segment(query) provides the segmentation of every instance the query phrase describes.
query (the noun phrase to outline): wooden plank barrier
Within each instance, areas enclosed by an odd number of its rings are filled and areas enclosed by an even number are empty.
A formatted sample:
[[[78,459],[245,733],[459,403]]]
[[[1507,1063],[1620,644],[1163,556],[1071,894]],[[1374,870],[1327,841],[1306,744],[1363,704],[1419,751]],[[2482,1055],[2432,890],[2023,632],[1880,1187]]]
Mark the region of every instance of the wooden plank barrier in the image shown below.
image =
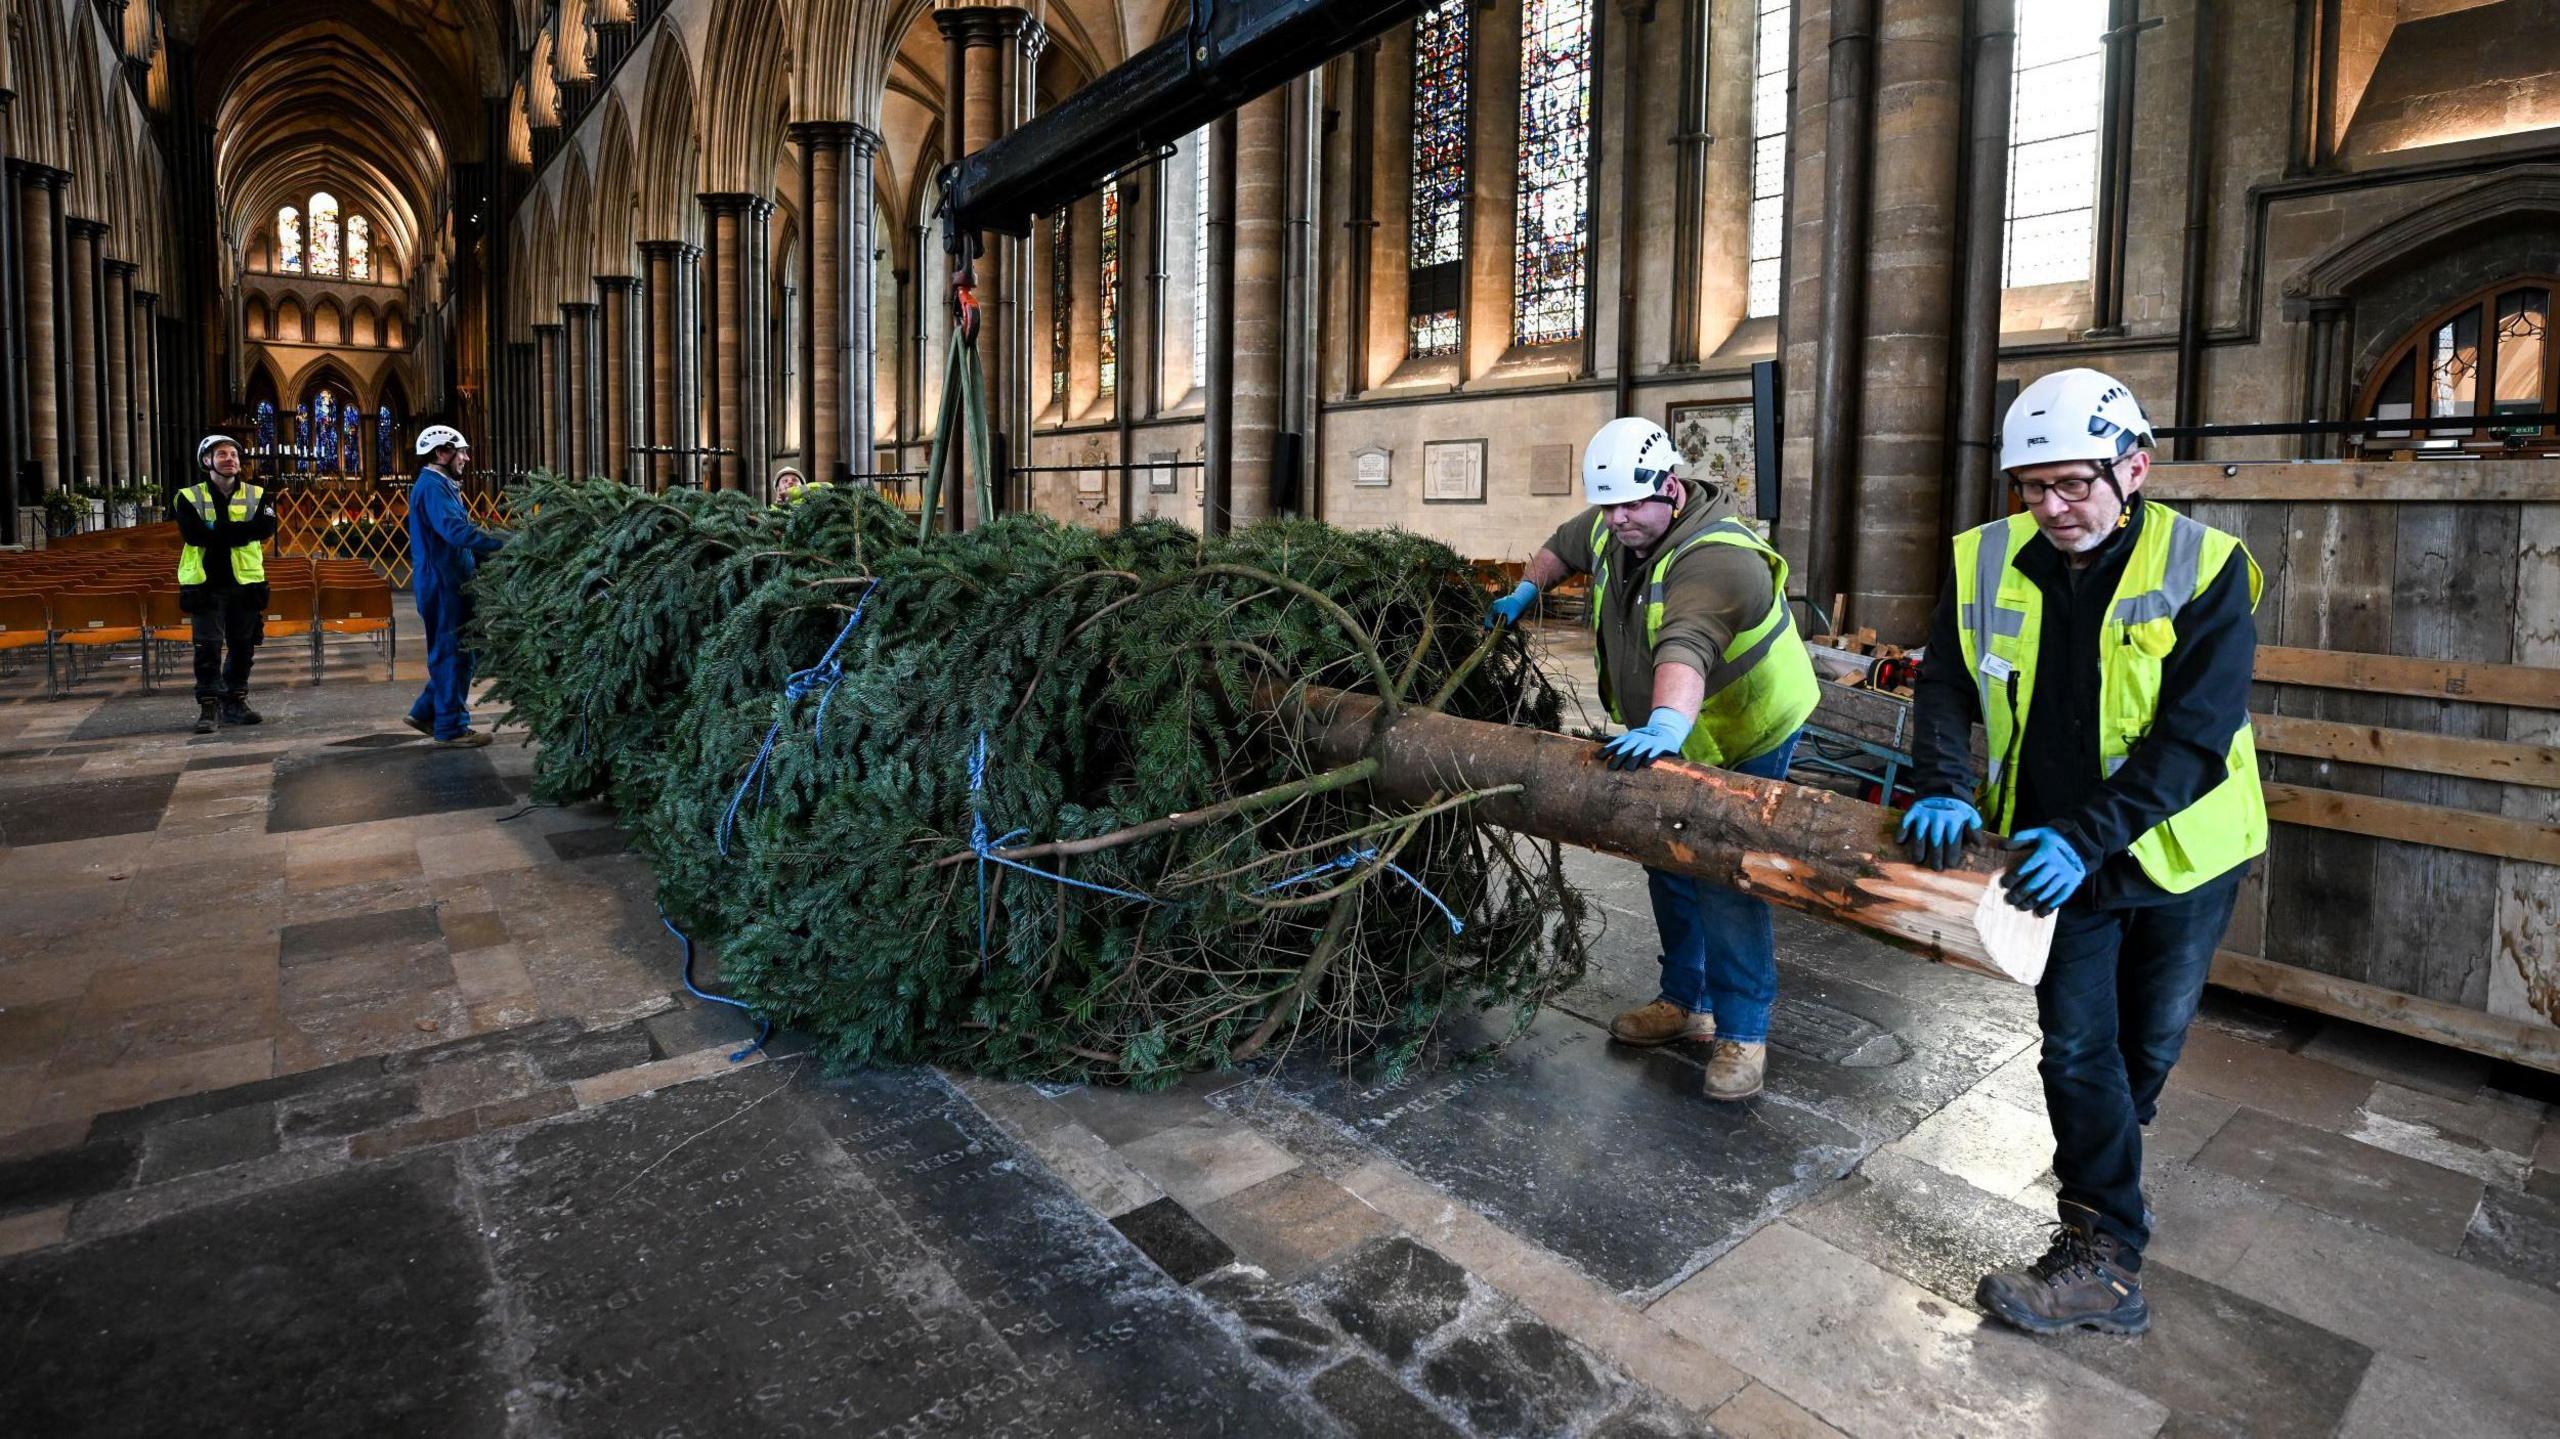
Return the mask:
[[[2291,716],[2255,713],[2250,717],[2258,751],[2545,788],[2560,788],[2560,747],[2471,738]]]
[[[2169,463],[2154,465],[2144,487],[2145,498],[2182,501],[2317,504],[2350,503],[2560,503],[2560,464],[2549,462],[2414,461],[2398,463]]]
[[[2310,649],[2262,644],[2257,649],[2255,677],[2263,682],[2554,710],[2560,710],[2560,669],[2500,664],[2477,664],[2372,653]]]

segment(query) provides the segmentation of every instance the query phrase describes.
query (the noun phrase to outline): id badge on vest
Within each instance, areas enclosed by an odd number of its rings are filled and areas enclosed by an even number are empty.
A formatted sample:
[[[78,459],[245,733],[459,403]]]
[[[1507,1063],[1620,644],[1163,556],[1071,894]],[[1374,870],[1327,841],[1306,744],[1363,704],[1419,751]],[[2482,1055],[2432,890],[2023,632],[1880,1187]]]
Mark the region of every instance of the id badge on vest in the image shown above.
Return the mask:
[[[2017,671],[2011,662],[1996,654],[1987,654],[1982,657],[1979,669],[1983,677],[1996,685],[2006,683]]]

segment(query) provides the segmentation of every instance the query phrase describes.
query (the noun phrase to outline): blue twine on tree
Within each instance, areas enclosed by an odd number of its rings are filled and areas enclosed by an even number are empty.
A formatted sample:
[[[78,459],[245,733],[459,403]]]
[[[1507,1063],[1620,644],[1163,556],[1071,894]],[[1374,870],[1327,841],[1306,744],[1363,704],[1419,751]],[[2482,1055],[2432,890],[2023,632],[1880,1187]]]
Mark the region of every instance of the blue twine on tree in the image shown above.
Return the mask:
[[[850,616],[817,664],[789,675],[784,686],[785,711],[813,691],[823,689],[817,714],[816,738],[822,742],[826,708],[845,673],[837,652],[860,622],[876,584],[866,590]],[[726,858],[737,815],[750,786],[754,787],[759,807],[764,801],[768,774],[766,766],[785,719],[777,717],[765,736],[756,755],[717,826],[715,835],[718,854]]]
[[[986,902],[986,870],[989,863],[1005,866],[1042,879],[1140,903],[1161,903],[1152,896],[1077,879],[1060,873],[1043,870],[995,852],[1028,835],[1028,828],[1019,828],[990,840],[983,801],[988,755],[988,737],[982,729],[970,763],[970,788],[973,799],[972,833],[968,844],[977,861],[979,944],[982,963],[986,955],[987,933]]]
[[[1290,887],[1333,873],[1350,870],[1378,857],[1379,851],[1373,847],[1364,847],[1349,852],[1315,867],[1265,886],[1262,892],[1267,893]],[[1464,925],[1460,918],[1429,888],[1399,865],[1389,861],[1382,867],[1403,880],[1438,909],[1448,921],[1453,935],[1463,934]]]
[[[736,999],[710,993],[699,988],[693,978],[695,951],[694,942],[675,926],[661,908],[660,913],[662,925],[684,945],[685,954],[683,982],[688,992],[704,1000],[737,1008],[754,1015],[752,1007]],[[763,1048],[771,1032],[771,1020],[755,1015],[762,1026],[756,1039],[749,1045],[729,1055],[729,1063],[737,1063]]]

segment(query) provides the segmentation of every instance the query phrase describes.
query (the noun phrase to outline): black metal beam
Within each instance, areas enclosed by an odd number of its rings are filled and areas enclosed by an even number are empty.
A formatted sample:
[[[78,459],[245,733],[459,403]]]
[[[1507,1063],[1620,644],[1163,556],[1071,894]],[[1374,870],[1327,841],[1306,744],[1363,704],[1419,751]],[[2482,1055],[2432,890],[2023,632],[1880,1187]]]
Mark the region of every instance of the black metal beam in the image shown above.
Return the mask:
[[[1146,161],[1174,142],[1243,103],[1418,15],[1428,0],[1191,0],[1192,19],[1186,30],[1147,49],[989,146],[960,159],[950,174],[946,202],[953,229],[1028,236],[1034,218],[1095,189],[1120,169]]]

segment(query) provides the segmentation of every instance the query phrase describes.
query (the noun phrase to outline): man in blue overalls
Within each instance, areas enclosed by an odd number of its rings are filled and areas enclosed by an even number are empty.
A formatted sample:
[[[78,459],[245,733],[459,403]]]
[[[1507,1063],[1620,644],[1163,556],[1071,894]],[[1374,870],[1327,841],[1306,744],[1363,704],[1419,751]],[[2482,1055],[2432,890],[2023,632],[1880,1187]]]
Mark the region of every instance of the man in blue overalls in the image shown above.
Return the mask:
[[[505,540],[478,528],[469,517],[458,480],[470,460],[467,440],[454,428],[435,424],[418,436],[415,452],[425,460],[410,494],[408,525],[415,602],[426,631],[429,679],[404,722],[444,747],[465,748],[489,745],[492,736],[470,728],[469,695],[474,657],[462,648],[462,631],[471,616],[467,587],[481,556],[498,552]]]

